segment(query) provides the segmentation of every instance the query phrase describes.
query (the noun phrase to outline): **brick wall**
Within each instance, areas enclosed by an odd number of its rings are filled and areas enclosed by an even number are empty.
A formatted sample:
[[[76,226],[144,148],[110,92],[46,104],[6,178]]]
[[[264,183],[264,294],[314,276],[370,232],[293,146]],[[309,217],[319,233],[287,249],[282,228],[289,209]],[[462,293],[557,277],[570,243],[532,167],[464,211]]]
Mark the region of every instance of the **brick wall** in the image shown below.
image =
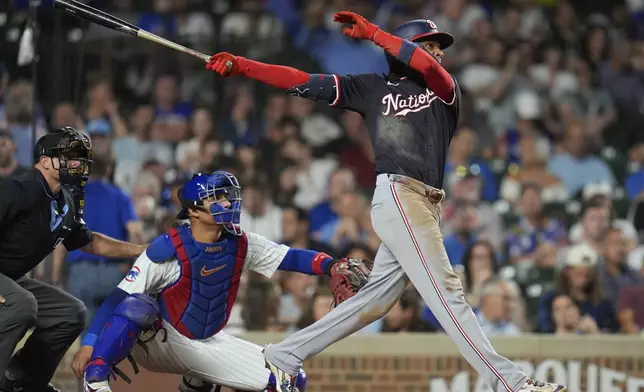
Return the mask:
[[[309,392],[458,392],[474,391],[481,382],[447,337],[442,335],[390,336],[350,338],[329,348],[321,354],[305,363],[309,379]],[[637,338],[610,337],[578,339],[554,339],[550,337],[528,337],[518,339],[498,339],[493,342],[498,351],[518,361],[519,365],[529,374],[539,374],[554,380],[558,377],[569,386],[569,392],[596,392],[611,391],[644,392],[644,341]],[[142,373],[133,378],[131,386],[118,379],[112,385],[115,392],[153,391],[158,392],[175,392],[180,381],[179,376],[152,374],[142,369]],[[56,383],[67,392],[76,391],[76,382],[68,368],[72,349],[56,376]],[[248,339],[259,344],[278,341],[282,338],[275,335],[250,335]],[[122,369],[133,376],[130,364],[122,364]]]

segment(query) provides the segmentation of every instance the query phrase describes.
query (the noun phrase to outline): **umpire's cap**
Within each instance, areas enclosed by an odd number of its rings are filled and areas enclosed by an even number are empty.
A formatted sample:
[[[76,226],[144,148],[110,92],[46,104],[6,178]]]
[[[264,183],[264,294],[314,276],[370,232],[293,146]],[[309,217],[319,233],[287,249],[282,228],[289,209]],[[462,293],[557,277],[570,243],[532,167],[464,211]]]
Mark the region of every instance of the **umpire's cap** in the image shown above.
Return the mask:
[[[441,48],[442,49],[446,49],[454,43],[454,39],[452,35],[448,33],[439,31],[435,23],[431,20],[419,19],[415,19],[407,22],[397,27],[392,33],[395,36],[414,42],[421,42],[430,40],[438,42]]]
[[[41,137],[37,142],[34,149],[33,154],[34,163],[38,162],[41,156],[45,156],[55,158],[77,159],[85,161],[91,162],[91,144],[88,137],[74,128],[66,126],[55,130]]]

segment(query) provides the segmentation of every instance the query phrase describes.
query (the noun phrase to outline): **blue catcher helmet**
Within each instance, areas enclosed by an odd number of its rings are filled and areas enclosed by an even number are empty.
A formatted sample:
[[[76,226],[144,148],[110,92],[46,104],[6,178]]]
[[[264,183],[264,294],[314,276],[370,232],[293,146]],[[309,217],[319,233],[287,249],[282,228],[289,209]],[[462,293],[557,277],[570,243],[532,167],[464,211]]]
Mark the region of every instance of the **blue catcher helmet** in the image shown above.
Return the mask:
[[[223,225],[224,229],[230,233],[236,235],[242,235],[240,224],[241,206],[241,188],[237,179],[233,174],[223,171],[216,171],[210,175],[199,173],[195,174],[192,179],[182,186],[178,191],[178,197],[181,202],[182,208],[176,219],[188,219],[188,208],[202,207],[203,210],[203,201],[209,199],[216,200],[220,195],[224,195],[231,206],[222,206],[221,203],[212,203],[208,212],[213,216],[216,223]]]
[[[393,30],[392,35],[413,42],[417,43],[425,41],[437,41],[442,49],[446,49],[454,43],[454,37],[448,33],[439,31],[435,23],[431,20],[417,19],[404,23]],[[386,54],[387,61],[389,64],[391,72],[400,73],[402,65],[396,58],[388,54]]]

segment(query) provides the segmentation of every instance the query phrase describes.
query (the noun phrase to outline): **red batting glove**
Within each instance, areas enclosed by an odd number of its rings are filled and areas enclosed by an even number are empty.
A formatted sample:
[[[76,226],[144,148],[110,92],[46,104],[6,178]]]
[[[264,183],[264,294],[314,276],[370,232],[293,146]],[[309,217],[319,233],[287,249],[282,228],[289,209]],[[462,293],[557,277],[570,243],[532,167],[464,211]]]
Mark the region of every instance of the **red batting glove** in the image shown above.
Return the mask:
[[[371,23],[357,13],[346,11],[341,11],[334,14],[334,21],[340,23],[352,25],[351,26],[343,28],[343,33],[347,36],[356,39],[372,40],[376,32],[379,28],[377,25]]]
[[[226,77],[236,75],[241,73],[241,69],[240,62],[243,62],[243,58],[231,54],[226,52],[221,52],[223,53],[218,53],[212,56],[206,66],[207,69],[214,71],[221,76]]]

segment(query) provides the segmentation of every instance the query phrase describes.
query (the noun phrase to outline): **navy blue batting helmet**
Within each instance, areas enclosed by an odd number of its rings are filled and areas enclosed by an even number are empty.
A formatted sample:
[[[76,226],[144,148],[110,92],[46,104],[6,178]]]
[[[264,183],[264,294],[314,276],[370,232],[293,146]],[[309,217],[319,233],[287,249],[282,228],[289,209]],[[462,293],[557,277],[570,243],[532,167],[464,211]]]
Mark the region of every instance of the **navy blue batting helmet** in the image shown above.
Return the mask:
[[[438,42],[441,48],[442,49],[446,49],[454,43],[454,37],[448,33],[439,31],[435,23],[431,20],[417,19],[415,20],[409,21],[397,27],[392,33],[395,36],[414,42],[420,42],[432,40]]]

